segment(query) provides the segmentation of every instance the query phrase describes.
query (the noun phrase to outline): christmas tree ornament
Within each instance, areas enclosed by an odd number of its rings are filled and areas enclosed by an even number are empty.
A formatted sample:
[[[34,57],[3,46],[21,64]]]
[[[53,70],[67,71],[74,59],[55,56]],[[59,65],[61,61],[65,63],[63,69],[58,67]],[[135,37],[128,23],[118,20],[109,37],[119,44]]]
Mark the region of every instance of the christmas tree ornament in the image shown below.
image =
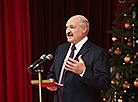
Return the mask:
[[[134,56],[135,60],[137,57],[135,54]]]
[[[121,74],[120,77],[121,80],[123,78]]]
[[[135,62],[131,61],[129,62],[132,64]]]
[[[132,13],[132,19],[134,20],[136,17],[136,12],[134,10]]]
[[[138,44],[138,40],[136,40],[136,44]]]
[[[126,3],[126,0],[119,0],[119,3],[124,4],[122,3]]]
[[[108,49],[110,50],[107,52],[112,53],[112,49]]]
[[[124,90],[124,93],[127,93],[127,90]]]
[[[116,73],[116,79],[119,79],[119,73]]]
[[[116,37],[112,37],[112,41],[114,42],[118,39]]]
[[[134,25],[136,24],[132,24],[132,27],[136,26]]]
[[[115,81],[113,80],[112,79],[111,84],[115,84]]]
[[[114,101],[116,102],[116,98],[117,92],[115,92],[114,95]]]
[[[133,101],[131,102],[136,102],[134,101],[135,97],[136,96],[131,96],[131,97]]]
[[[136,80],[134,82],[134,86],[137,87],[138,87],[138,78],[136,78]]]
[[[127,14],[124,14],[124,17],[127,17]]]
[[[126,89],[126,88],[130,88],[130,85],[126,80],[124,84],[123,83],[123,88]]]
[[[124,101],[120,98],[119,97],[118,102],[122,102]]]
[[[122,96],[120,96],[120,99],[119,97],[118,102],[123,102]]]
[[[118,55],[122,54],[122,52],[118,47],[114,52],[114,54]]]
[[[128,46],[132,46],[132,42],[130,41],[128,42],[127,43]]]
[[[106,102],[106,98],[103,98],[103,102]]]
[[[127,63],[129,63],[131,59],[131,55],[130,57],[128,53],[127,56],[124,57],[124,61]]]
[[[130,29],[131,27],[130,22],[126,22],[124,25],[125,30],[126,29]]]
[[[110,72],[113,73],[111,72],[115,71],[116,67],[110,67]]]
[[[133,47],[135,47],[135,39],[136,41],[135,34],[135,30],[134,26],[136,25],[132,24],[132,30],[133,42]]]
[[[129,38],[125,37],[124,36],[124,40],[127,40]]]

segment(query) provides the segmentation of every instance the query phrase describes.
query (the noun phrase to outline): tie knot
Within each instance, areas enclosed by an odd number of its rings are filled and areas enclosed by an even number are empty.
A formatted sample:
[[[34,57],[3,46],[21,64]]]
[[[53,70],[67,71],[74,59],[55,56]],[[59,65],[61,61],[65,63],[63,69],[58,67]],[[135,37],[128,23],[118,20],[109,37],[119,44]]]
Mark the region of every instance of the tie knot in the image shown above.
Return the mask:
[[[71,49],[73,52],[76,48],[75,45],[73,45]]]

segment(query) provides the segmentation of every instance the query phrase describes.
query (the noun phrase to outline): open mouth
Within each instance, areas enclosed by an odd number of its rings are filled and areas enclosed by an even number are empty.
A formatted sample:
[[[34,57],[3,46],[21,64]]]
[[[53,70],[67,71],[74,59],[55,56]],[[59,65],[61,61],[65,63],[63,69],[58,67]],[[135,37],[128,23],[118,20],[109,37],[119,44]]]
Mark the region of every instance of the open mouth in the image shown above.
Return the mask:
[[[72,33],[68,33],[67,36],[69,37],[74,35]]]

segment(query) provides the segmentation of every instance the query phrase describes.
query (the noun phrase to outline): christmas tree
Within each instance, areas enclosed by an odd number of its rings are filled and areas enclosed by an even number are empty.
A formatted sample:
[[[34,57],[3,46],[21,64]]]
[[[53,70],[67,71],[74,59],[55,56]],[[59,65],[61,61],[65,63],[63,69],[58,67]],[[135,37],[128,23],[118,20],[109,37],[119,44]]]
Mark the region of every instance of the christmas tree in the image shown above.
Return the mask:
[[[138,2],[135,0],[119,0],[118,5],[119,3],[119,13],[116,14],[116,18],[114,22],[113,23],[112,29],[108,32],[110,33],[112,37],[112,42],[110,50],[109,48],[110,58],[110,68],[112,81],[111,82],[111,88],[105,92],[103,92],[103,101],[106,102],[138,102],[138,19],[137,15],[138,9]]]

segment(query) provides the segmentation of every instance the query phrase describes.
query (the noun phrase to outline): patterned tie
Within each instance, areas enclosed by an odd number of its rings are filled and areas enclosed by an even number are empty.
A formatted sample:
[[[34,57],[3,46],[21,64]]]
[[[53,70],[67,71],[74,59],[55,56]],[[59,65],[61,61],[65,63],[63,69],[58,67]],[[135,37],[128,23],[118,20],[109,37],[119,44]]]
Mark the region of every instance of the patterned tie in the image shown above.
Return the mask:
[[[60,88],[59,98],[59,102],[62,102],[63,89],[63,87]],[[72,58],[73,58],[74,54],[74,51],[76,48],[74,44],[71,49],[71,52],[69,57]],[[63,74],[62,78],[61,83],[64,84],[64,78],[65,74],[67,71],[65,68]]]

